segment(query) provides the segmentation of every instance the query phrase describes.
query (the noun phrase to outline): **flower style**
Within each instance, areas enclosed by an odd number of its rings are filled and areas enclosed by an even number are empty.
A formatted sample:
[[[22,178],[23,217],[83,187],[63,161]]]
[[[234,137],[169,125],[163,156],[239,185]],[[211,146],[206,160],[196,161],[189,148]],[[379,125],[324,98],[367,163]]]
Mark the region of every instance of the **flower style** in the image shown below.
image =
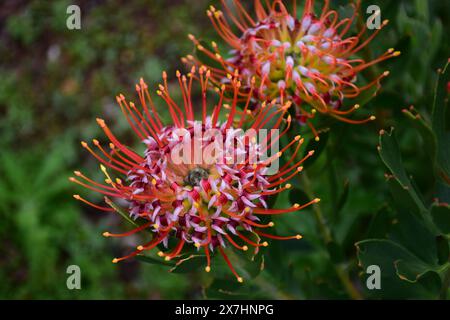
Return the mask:
[[[223,249],[230,245],[243,252],[254,246],[255,254],[261,246],[267,246],[268,242],[259,239],[301,239],[300,235],[282,237],[268,233],[263,230],[274,226],[273,222],[261,222],[260,217],[299,211],[303,208],[319,201],[315,199],[308,203],[283,209],[269,209],[266,203],[268,197],[292,188],[287,182],[302,170],[301,163],[314,154],[311,150],[301,161],[297,155],[304,140],[298,136],[276,153],[263,159],[261,155],[275,144],[290,129],[291,117],[287,115],[291,102],[275,108],[273,103],[264,104],[257,113],[249,112],[250,96],[243,110],[237,109],[238,95],[241,84],[235,75],[228,75],[234,94],[231,104],[224,103],[225,84],[216,90],[218,101],[209,116],[207,112],[208,107],[207,91],[212,74],[204,66],[199,69],[193,68],[186,76],[176,72],[183,102],[180,106],[171,97],[165,71],[157,93],[164,101],[170,114],[172,123],[164,124],[149,93],[147,84],[141,79],[136,86],[141,108],[130,102],[121,94],[116,99],[133,130],[146,147],[143,156],[118,141],[102,118],[96,120],[110,141],[108,150],[97,140],[93,140],[94,148],[85,142],[80,143],[101,163],[101,169],[106,177],[105,184],[99,183],[76,171],[71,181],[103,194],[109,207],[95,204],[77,195],[73,197],[102,211],[117,211],[117,206],[110,198],[123,199],[128,205],[128,213],[137,227],[130,231],[117,234],[105,232],[104,237],[124,237],[143,231],[151,238],[148,242],[137,246],[135,250],[126,256],[113,259],[114,264],[157,247],[164,248],[157,254],[167,260],[178,259],[182,262],[183,250],[194,249],[203,251],[206,259],[205,271],[211,271],[211,254],[219,252],[239,282],[243,281],[234,268]],[[256,131],[267,125],[270,121],[274,122],[273,129],[283,128],[281,133],[268,135],[262,142],[250,136],[236,134],[245,124]],[[194,80],[200,83],[202,100],[198,103],[202,116],[201,120],[195,120],[193,99],[191,91]],[[288,148],[291,152],[289,160],[273,174],[269,175],[269,168]],[[122,177],[116,179],[109,173],[107,167]],[[203,151],[200,155],[195,152],[195,145]],[[223,110],[227,112],[222,123],[220,119]],[[254,81],[250,81],[250,90],[253,90]],[[190,146],[194,146],[194,153],[189,152]]]
[[[351,28],[358,16],[360,1],[352,5],[353,13],[350,18],[340,19],[337,12],[329,9],[329,0],[325,0],[320,16],[314,13],[314,0],[305,0],[303,12],[298,19],[296,1],[293,0],[293,12],[289,12],[281,0],[265,0],[265,7],[260,0],[254,0],[256,20],[247,12],[240,0],[232,0],[236,10],[234,14],[226,1],[222,0],[225,14],[211,6],[207,13],[215,29],[231,48],[230,58],[226,59],[220,52],[217,44],[213,41],[210,47],[196,39],[193,35],[188,35],[199,51],[211,61],[209,66],[215,75],[214,82],[226,84],[231,90],[230,84],[225,75],[237,69],[241,75],[244,90],[249,88],[252,77],[256,78],[256,88],[253,92],[255,102],[276,100],[281,104],[288,100],[296,104],[296,118],[301,123],[308,123],[317,139],[318,135],[310,121],[316,113],[327,114],[347,123],[364,123],[375,119],[374,115],[364,120],[354,120],[347,117],[360,106],[358,105],[345,109],[343,103],[344,98],[355,98],[363,91],[373,87],[379,88],[381,79],[389,75],[389,71],[385,72],[369,83],[359,87],[355,84],[358,75],[365,69],[391,57],[398,56],[401,52],[390,49],[375,60],[367,61],[354,56],[367,46],[383,27],[388,24],[386,19],[378,29],[365,39],[366,27],[364,23],[357,35],[349,35]],[[200,65],[208,63],[203,59],[189,55],[182,60],[188,64]]]

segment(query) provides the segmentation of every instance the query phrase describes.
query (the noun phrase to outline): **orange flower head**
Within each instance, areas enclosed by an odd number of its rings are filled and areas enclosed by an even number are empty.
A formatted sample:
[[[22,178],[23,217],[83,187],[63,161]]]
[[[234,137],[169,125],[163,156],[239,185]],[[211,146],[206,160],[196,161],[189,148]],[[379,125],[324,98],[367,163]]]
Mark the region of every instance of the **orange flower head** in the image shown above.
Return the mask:
[[[126,119],[145,149],[142,155],[118,140],[102,118],[96,120],[110,141],[108,150],[95,138],[92,145],[82,141],[82,145],[101,163],[101,169],[105,176],[104,183],[97,182],[76,171],[71,181],[104,195],[107,206],[95,204],[75,194],[76,199],[103,211],[120,211],[136,227],[125,233],[103,233],[107,237],[124,237],[141,232],[149,239],[126,256],[113,259],[114,263],[142,254],[158,246],[161,250],[158,254],[165,259],[183,262],[189,250],[202,250],[206,259],[206,272],[211,271],[211,255],[217,252],[223,257],[238,281],[243,282],[223,250],[228,246],[245,251],[253,247],[256,253],[261,246],[269,245],[260,238],[279,239],[301,239],[300,235],[282,237],[263,230],[273,227],[275,223],[268,221],[262,222],[260,218],[298,211],[306,206],[316,203],[317,199],[303,205],[296,204],[288,208],[280,209],[268,209],[267,198],[292,187],[287,181],[300,173],[302,161],[313,155],[312,150],[301,161],[296,157],[303,140],[298,136],[282,149],[265,158],[260,156],[286,134],[291,122],[290,117],[286,115],[290,102],[276,109],[271,102],[260,108],[258,112],[248,112],[249,97],[244,111],[237,108],[240,80],[230,75],[230,84],[235,95],[230,104],[223,103],[225,88],[218,89],[212,113],[208,115],[208,109],[207,88],[212,75],[210,71],[203,67],[198,70],[194,67],[186,77],[177,71],[177,78],[183,103],[178,105],[170,95],[166,72],[162,73],[164,82],[157,91],[170,115],[170,123],[164,123],[148,90],[148,86],[142,79],[136,87],[140,102],[140,107],[129,101],[122,95],[117,96],[117,101]],[[244,126],[259,132],[269,121],[273,121],[273,128],[283,128],[280,134],[273,132],[260,142],[252,136],[235,134]],[[281,167],[270,173],[269,168],[289,148],[295,146],[292,157]],[[191,91],[194,81],[199,82],[201,87],[201,101],[195,101]],[[195,120],[194,110],[200,110],[201,119]]]
[[[256,105],[261,102],[276,99],[282,104],[289,100],[296,104],[296,118],[302,123],[306,123],[318,113],[330,115],[340,120],[351,123],[363,123],[376,119],[373,116],[364,120],[352,120],[347,117],[360,106],[343,109],[343,98],[355,98],[363,91],[379,85],[381,79],[390,73],[385,72],[366,85],[358,86],[356,81],[361,71],[377,63],[400,54],[400,52],[390,49],[377,59],[369,61],[355,57],[378,33],[389,21],[384,21],[379,28],[368,37],[364,37],[367,28],[364,24],[358,34],[350,36],[350,30],[358,15],[360,1],[353,5],[353,14],[350,18],[341,19],[336,11],[329,9],[329,0],[325,0],[320,14],[314,13],[314,0],[305,0],[302,14],[298,16],[296,1],[293,0],[293,9],[290,13],[281,0],[266,0],[264,6],[261,0],[254,0],[255,17],[247,12],[240,0],[234,0],[235,14],[226,2],[222,0],[224,12],[211,6],[207,13],[214,27],[231,49],[229,58],[224,57],[220,51],[217,44],[213,42],[210,48],[196,39],[192,34],[188,36],[196,44],[197,50],[208,57],[216,76],[213,80],[218,84],[230,85],[225,76],[234,70],[238,70],[245,91],[249,93],[250,79],[256,78],[256,86],[252,93]],[[189,64],[206,64],[201,58],[190,55],[182,59]]]

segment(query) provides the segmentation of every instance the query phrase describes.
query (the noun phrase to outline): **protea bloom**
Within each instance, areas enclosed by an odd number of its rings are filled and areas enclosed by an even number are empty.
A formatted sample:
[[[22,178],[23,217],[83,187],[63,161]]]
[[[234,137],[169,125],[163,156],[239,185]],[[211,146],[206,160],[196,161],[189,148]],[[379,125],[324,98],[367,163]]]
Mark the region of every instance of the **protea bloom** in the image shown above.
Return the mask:
[[[277,142],[287,131],[291,123],[290,116],[286,117],[289,102],[269,113],[274,106],[268,104],[255,114],[247,111],[249,100],[243,111],[237,110],[238,92],[241,84],[234,76],[228,75],[234,92],[234,98],[230,104],[223,103],[225,87],[217,89],[217,102],[209,115],[206,91],[211,77],[210,71],[202,67],[197,71],[194,66],[187,76],[177,73],[183,103],[179,106],[170,96],[166,72],[157,94],[163,99],[171,117],[171,123],[164,124],[148,91],[147,85],[142,79],[136,86],[141,108],[130,102],[121,94],[116,99],[131,127],[145,147],[145,154],[139,154],[119,141],[110,130],[104,120],[96,119],[110,141],[108,150],[97,140],[93,140],[94,147],[83,141],[82,146],[101,162],[101,169],[106,177],[105,184],[93,181],[78,171],[69,180],[105,195],[105,202],[111,206],[111,198],[126,200],[128,214],[139,224],[135,229],[121,234],[103,233],[107,237],[122,237],[145,231],[150,241],[137,246],[129,255],[112,260],[116,263],[157,247],[166,248],[157,254],[167,260],[176,259],[182,262],[183,250],[190,248],[203,251],[206,259],[205,271],[210,272],[211,253],[219,252],[239,282],[244,281],[234,269],[223,248],[230,246],[246,251],[250,246],[256,249],[268,245],[267,241],[260,241],[261,238],[276,239],[301,239],[300,235],[280,237],[263,230],[275,226],[271,221],[262,222],[259,217],[294,212],[320,200],[315,199],[308,203],[283,209],[270,209],[266,203],[267,198],[292,187],[286,182],[302,170],[301,163],[313,154],[312,150],[301,160],[296,156],[303,141],[299,135],[281,150],[263,160],[257,157]],[[257,131],[271,121],[275,121],[274,128],[285,128],[281,133],[268,135],[263,143],[247,136],[235,135],[236,129],[246,125]],[[201,83],[202,101],[198,103],[202,116],[201,120],[194,120],[194,102],[190,96],[194,79]],[[292,146],[291,158],[274,174],[268,175],[268,167]],[[185,153],[183,148],[198,145],[201,150],[215,150],[200,155]],[[101,210],[114,211],[109,207],[97,205],[75,194],[75,198]],[[228,112],[221,122],[219,117],[224,109]],[[107,168],[116,172],[120,177],[114,178]],[[240,157],[241,161],[229,161],[235,157]],[[182,161],[175,157],[181,154]]]
[[[295,102],[297,119],[302,123],[308,123],[317,138],[317,134],[308,120],[314,117],[317,112],[330,115],[340,120],[350,123],[363,123],[375,119],[374,115],[364,120],[354,120],[347,118],[359,105],[343,108],[343,99],[357,97],[361,92],[379,84],[381,79],[390,73],[386,71],[365,85],[359,86],[355,83],[361,71],[379,62],[401,54],[392,48],[371,62],[355,56],[367,45],[389,21],[385,20],[379,28],[365,39],[366,27],[363,23],[357,35],[351,35],[350,30],[358,15],[360,0],[352,5],[353,13],[350,18],[340,19],[337,12],[329,9],[329,0],[325,0],[320,14],[314,13],[314,0],[305,0],[302,15],[297,15],[297,6],[295,0],[290,13],[281,0],[266,0],[264,5],[258,0],[254,1],[255,16],[248,13],[239,0],[234,0],[235,12],[234,14],[226,1],[222,0],[225,14],[211,6],[207,13],[214,27],[231,49],[227,58],[220,52],[216,43],[212,42],[211,47],[197,40],[193,35],[188,35],[196,45],[197,49],[216,62],[209,66],[215,75],[213,82],[224,83],[231,89],[230,83],[226,80],[226,74],[236,69],[240,72],[244,89],[248,89],[252,78],[256,78],[256,88],[253,92],[255,103],[277,99],[281,105],[288,100]],[[189,64],[208,64],[190,55],[182,59]]]

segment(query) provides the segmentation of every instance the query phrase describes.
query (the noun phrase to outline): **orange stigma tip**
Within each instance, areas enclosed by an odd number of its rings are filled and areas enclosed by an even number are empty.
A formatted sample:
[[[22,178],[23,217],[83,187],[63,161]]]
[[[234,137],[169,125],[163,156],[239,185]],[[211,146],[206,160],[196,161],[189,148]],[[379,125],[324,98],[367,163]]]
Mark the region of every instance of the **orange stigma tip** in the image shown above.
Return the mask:
[[[243,251],[247,251],[248,250],[248,246],[244,245],[242,248]]]
[[[77,180],[73,177],[69,177],[69,181],[74,182]]]
[[[205,272],[209,273],[211,270],[212,269],[208,266],[206,267],[205,268]]]
[[[271,227],[272,227],[276,224],[273,222],[271,222],[268,224],[270,228]]]
[[[112,261],[113,264],[114,262],[114,264],[119,262],[120,261],[116,258],[115,257]]]
[[[105,121],[103,119],[97,118],[96,120],[98,124],[102,127],[105,127]]]
[[[299,172],[303,171],[303,168],[305,167],[301,166],[297,168],[298,173]]]
[[[81,141],[81,143],[82,147],[86,148],[87,147],[87,143],[85,141]]]
[[[281,157],[283,153],[282,152],[278,152],[277,155],[277,157]]]
[[[309,156],[312,156],[315,152],[315,150],[310,150],[312,151],[309,151],[308,155],[309,153]]]
[[[243,283],[243,281],[244,281],[242,277],[238,277],[237,280],[239,283]]]
[[[104,232],[102,235],[105,237],[109,237],[110,235],[110,233],[108,232]]]
[[[141,245],[139,245],[138,247],[137,245],[137,250],[141,251],[145,248]]]
[[[267,247],[269,245],[267,241],[266,241],[261,244],[265,247]]]
[[[287,189],[289,189],[293,186],[290,184],[286,184],[285,187]]]
[[[94,139],[92,140],[95,145],[99,145],[99,141],[96,139]]]
[[[79,171],[74,171],[74,174],[78,176],[81,176],[81,172]]]
[[[296,239],[299,240],[303,238],[301,235],[296,235]]]

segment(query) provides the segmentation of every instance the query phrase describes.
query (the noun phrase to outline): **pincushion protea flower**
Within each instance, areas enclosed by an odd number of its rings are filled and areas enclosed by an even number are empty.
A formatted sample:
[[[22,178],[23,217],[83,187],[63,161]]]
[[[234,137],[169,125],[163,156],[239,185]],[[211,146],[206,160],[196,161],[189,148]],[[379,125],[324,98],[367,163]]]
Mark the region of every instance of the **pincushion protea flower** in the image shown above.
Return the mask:
[[[359,73],[365,69],[377,63],[400,54],[400,52],[390,49],[376,60],[366,61],[354,56],[369,43],[388,22],[384,21],[379,29],[363,40],[366,29],[364,24],[357,35],[349,35],[349,31],[358,16],[360,1],[352,5],[354,11],[350,18],[340,19],[337,12],[329,9],[329,0],[325,0],[320,14],[314,13],[314,0],[305,0],[302,14],[297,17],[297,6],[294,0],[291,13],[280,0],[265,0],[265,7],[260,0],[254,0],[255,18],[245,10],[240,0],[234,0],[235,14],[225,0],[221,0],[225,13],[211,6],[207,13],[214,27],[231,49],[229,58],[224,58],[214,41],[209,49],[193,36],[189,35],[190,39],[196,44],[197,49],[215,61],[214,66],[210,66],[215,75],[213,81],[218,84],[225,83],[231,88],[225,76],[234,70],[238,70],[242,78],[243,88],[250,87],[250,80],[255,76],[257,89],[252,92],[256,101],[269,101],[276,98],[282,104],[288,99],[296,104],[296,117],[302,123],[308,123],[318,140],[317,134],[309,120],[317,113],[328,114],[340,120],[350,123],[364,123],[375,119],[374,115],[364,120],[355,120],[347,118],[359,105],[343,110],[343,99],[357,97],[361,92],[379,84],[381,79],[390,73],[386,71],[366,85],[358,87],[355,82]],[[208,63],[190,55],[182,59],[189,64],[203,64]]]
[[[223,104],[225,87],[218,89],[218,100],[211,115],[207,115],[207,88],[212,75],[208,69],[201,67],[198,72],[194,66],[187,77],[176,72],[183,100],[182,106],[176,104],[169,93],[166,72],[163,73],[164,84],[159,86],[158,94],[165,102],[171,116],[172,123],[165,125],[159,116],[146,84],[142,79],[136,87],[141,105],[140,109],[132,102],[128,102],[122,94],[117,97],[117,101],[134,132],[145,145],[146,151],[142,156],[119,141],[101,118],[96,120],[110,141],[108,152],[98,140],[93,140],[94,148],[82,141],[82,146],[101,162],[101,169],[106,176],[105,184],[96,182],[77,171],[70,180],[85,187],[105,195],[106,204],[112,204],[110,197],[125,200],[128,204],[128,214],[136,221],[142,221],[135,229],[119,234],[104,232],[105,237],[123,237],[144,231],[151,239],[126,256],[113,259],[114,263],[136,256],[161,244],[165,249],[157,254],[167,260],[181,259],[184,249],[189,246],[202,250],[206,258],[206,272],[211,270],[211,253],[219,252],[239,282],[243,281],[232,265],[223,248],[232,246],[239,250],[248,250],[248,246],[254,247],[256,252],[259,247],[268,245],[267,241],[260,242],[260,237],[271,239],[301,239],[300,235],[281,237],[262,230],[275,226],[273,222],[261,222],[259,217],[295,212],[320,200],[316,199],[303,205],[296,204],[286,209],[269,209],[265,199],[292,187],[286,182],[302,170],[301,163],[312,155],[313,150],[300,160],[296,157],[303,140],[298,136],[277,153],[263,160],[253,158],[252,154],[259,155],[279,140],[287,131],[291,122],[290,116],[286,117],[289,102],[269,114],[273,104],[268,104],[256,113],[248,112],[249,100],[243,111],[237,110],[238,94],[241,83],[230,75],[230,83],[234,92],[234,98],[231,104]],[[252,139],[234,135],[236,129],[246,124],[257,131],[271,120],[275,121],[274,128],[286,127],[280,134],[268,136],[264,144]],[[176,162],[174,156],[181,148],[198,143],[203,150],[218,142],[223,142],[227,148],[217,148],[218,152],[199,156],[188,155],[183,163]],[[192,80],[198,80],[201,84],[202,99],[201,106],[202,120],[194,120],[194,102],[191,97]],[[286,151],[295,145],[292,156],[274,175],[268,175],[268,167]],[[113,211],[110,207],[96,205],[76,194],[75,198],[100,210]],[[228,111],[223,124],[218,120],[223,109]],[[240,156],[243,161],[228,161],[230,156]],[[114,179],[107,168],[116,172],[122,177]],[[171,247],[171,240],[176,240],[177,244]],[[194,133],[199,129],[201,133],[200,137]],[[255,237],[251,238],[247,233],[252,233]],[[208,134],[213,129],[216,134]]]

